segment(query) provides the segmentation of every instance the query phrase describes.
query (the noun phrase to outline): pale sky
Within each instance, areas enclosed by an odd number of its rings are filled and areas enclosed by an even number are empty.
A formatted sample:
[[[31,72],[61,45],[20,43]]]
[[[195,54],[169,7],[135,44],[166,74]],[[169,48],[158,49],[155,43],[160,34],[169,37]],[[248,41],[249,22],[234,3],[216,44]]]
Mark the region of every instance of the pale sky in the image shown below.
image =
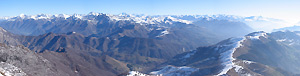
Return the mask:
[[[287,20],[286,21],[295,23],[300,21],[300,0],[0,0],[0,10],[1,8],[0,16],[16,16],[23,13],[24,14],[32,15],[44,13],[45,14],[75,14],[73,13],[82,14],[86,14],[90,12],[94,12],[114,14],[119,14],[125,12],[125,13],[134,14],[160,15],[205,15],[222,14],[244,16],[259,16],[268,17]]]

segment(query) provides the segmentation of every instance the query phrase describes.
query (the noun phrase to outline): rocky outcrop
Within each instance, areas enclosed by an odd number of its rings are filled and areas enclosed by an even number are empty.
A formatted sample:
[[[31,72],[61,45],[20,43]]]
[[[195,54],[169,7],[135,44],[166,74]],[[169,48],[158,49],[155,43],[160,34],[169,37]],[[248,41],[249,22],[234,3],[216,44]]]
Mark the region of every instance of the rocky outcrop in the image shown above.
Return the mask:
[[[2,68],[0,71],[2,73],[5,75],[9,73],[11,74],[9,75],[20,75],[39,76],[54,76],[52,75],[59,76],[69,76],[68,74],[63,72],[59,69],[55,68],[55,64],[40,56],[36,53],[33,52],[27,48],[23,46],[15,46],[3,44],[0,44],[0,60]],[[8,68],[5,68],[6,67]]]

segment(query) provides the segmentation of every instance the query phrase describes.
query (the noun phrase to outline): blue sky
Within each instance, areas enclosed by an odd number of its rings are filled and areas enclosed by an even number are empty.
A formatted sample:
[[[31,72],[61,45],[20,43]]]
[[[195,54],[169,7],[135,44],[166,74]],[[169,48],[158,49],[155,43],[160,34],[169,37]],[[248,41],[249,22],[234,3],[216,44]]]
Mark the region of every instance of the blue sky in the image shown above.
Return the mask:
[[[159,15],[190,15],[197,14],[202,15],[223,14],[245,16],[262,16],[282,19],[287,20],[291,22],[296,22],[300,21],[300,0],[0,0],[0,16],[15,16],[21,14],[27,14],[31,15],[43,13],[48,14],[62,14],[60,13],[69,14],[75,14],[73,13],[82,14],[86,14],[90,12],[96,12],[114,14],[119,14],[123,12],[131,14],[136,14]]]

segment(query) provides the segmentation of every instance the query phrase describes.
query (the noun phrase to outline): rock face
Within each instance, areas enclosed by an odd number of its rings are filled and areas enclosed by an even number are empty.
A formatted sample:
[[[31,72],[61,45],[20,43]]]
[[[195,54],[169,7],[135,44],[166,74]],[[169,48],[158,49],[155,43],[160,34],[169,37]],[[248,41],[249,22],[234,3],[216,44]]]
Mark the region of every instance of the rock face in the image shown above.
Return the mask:
[[[0,58],[1,62],[0,66],[2,66],[0,70],[1,74],[6,75],[19,75],[38,76],[54,76],[52,75],[59,76],[70,76],[66,73],[62,72],[62,70],[60,69],[55,68],[55,64],[40,56],[36,53],[33,52],[27,48],[23,46],[15,46],[3,44],[0,44]]]

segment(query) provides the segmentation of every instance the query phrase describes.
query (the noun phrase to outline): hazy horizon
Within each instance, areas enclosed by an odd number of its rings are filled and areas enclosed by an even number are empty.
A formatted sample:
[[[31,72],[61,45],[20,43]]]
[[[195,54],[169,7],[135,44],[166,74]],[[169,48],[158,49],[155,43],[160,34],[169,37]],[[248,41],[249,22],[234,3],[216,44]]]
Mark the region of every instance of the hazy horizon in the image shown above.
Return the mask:
[[[0,8],[5,11],[0,13],[0,17],[9,16],[16,16],[22,14],[30,15],[41,14],[75,14],[73,13],[80,14],[86,14],[90,12],[94,12],[110,14],[119,14],[124,12],[130,14],[134,14],[157,15],[214,15],[221,14],[243,16],[260,16],[272,18],[281,19],[291,23],[296,23],[300,21],[300,15],[297,14],[300,13],[300,10],[296,10],[300,7],[300,1],[294,0],[242,0],[244,1],[236,0],[187,0],[182,1],[180,0],[130,0],[126,1],[120,0],[71,0],[41,0],[43,1],[35,0],[11,0],[9,1],[0,1]]]

